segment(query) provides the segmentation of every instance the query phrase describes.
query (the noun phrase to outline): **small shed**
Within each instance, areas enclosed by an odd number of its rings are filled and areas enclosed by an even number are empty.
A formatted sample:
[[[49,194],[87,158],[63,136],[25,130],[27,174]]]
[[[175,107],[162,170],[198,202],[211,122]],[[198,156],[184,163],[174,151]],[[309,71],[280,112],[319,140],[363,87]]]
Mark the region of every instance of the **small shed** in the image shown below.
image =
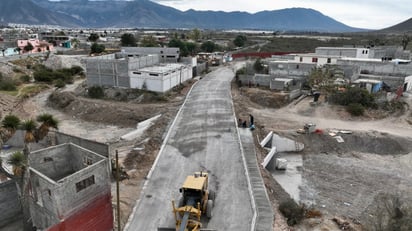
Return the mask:
[[[289,87],[293,85],[293,79],[287,78],[273,78],[270,83],[270,89],[275,90],[289,90]]]

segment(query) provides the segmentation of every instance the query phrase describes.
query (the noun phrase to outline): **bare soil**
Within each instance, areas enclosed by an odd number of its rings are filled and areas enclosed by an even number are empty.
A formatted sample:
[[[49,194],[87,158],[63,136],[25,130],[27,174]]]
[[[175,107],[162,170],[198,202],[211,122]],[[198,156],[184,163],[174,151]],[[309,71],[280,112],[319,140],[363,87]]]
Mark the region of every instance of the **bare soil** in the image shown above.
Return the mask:
[[[288,227],[278,209],[278,205],[289,198],[272,177],[268,170],[261,168],[269,196],[276,214],[274,230],[344,230],[363,230],[369,223],[370,218],[377,214],[371,208],[376,203],[375,199],[379,193],[398,195],[411,195],[412,187],[411,173],[412,167],[412,144],[411,139],[412,133],[410,105],[411,99],[402,99],[408,103],[402,113],[392,114],[381,111],[368,111],[364,117],[353,117],[346,112],[344,108],[324,103],[321,97],[321,103],[314,106],[311,102],[314,98],[307,98],[297,103],[284,101],[284,93],[254,88],[243,87],[239,88],[236,84],[232,84],[232,92],[236,113],[239,118],[248,119],[249,113],[254,116],[256,127],[257,158],[260,163],[269,151],[259,147],[259,142],[271,131],[298,141],[305,144],[305,149],[299,154],[303,156],[303,167],[302,171],[303,184],[301,188],[300,199],[310,208],[323,213],[321,218],[306,219],[300,226]],[[340,134],[345,142],[339,143],[327,133],[332,129],[352,130],[353,134]],[[304,123],[316,123],[319,133],[307,134],[300,134],[295,131],[303,128]],[[276,94],[280,100],[276,103],[268,103],[268,98],[276,98]]]

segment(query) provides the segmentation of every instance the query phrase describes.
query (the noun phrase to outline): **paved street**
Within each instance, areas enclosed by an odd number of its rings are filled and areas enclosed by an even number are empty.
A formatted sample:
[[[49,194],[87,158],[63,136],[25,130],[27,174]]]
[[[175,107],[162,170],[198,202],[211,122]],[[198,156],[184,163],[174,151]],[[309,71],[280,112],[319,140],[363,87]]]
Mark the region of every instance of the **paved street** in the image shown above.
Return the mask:
[[[174,227],[174,220],[171,203],[172,199],[178,200],[180,195],[178,191],[186,176],[196,171],[208,171],[210,175],[210,186],[216,193],[214,215],[207,225],[207,228],[242,231],[251,230],[251,226],[254,215],[248,187],[248,183],[242,158],[232,105],[230,93],[230,82],[234,74],[232,70],[224,67],[212,72],[199,81],[193,88],[169,133],[165,145],[162,149],[155,167],[144,188],[143,195],[137,206],[133,216],[125,230],[134,231],[147,230],[156,230],[158,226],[167,226]]]

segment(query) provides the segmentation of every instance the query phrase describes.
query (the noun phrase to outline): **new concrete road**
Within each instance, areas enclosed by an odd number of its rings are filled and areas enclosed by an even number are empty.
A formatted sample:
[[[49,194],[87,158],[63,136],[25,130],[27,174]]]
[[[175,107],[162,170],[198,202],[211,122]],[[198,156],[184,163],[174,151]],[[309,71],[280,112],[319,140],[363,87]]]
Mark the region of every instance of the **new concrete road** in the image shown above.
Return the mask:
[[[173,199],[178,201],[180,197],[179,189],[186,177],[196,171],[208,171],[210,178],[210,188],[216,192],[215,205],[213,211],[213,216],[207,224],[207,229],[246,231],[250,231],[253,221],[254,214],[242,155],[235,120],[230,92],[230,83],[234,75],[231,69],[223,67],[210,73],[200,80],[193,88],[170,130],[165,145],[160,152],[155,167],[149,176],[138,204],[125,230],[132,231],[155,231],[159,227],[175,227],[175,223],[171,203]]]

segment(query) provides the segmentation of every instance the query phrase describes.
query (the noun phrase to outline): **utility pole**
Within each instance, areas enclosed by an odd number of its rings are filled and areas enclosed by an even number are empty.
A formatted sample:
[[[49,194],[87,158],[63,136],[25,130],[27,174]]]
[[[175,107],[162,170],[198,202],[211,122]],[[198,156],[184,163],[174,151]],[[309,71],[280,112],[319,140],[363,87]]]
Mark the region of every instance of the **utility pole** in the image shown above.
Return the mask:
[[[119,171],[118,154],[118,150],[116,150],[116,181],[117,199],[117,223],[118,231],[121,231],[120,212],[120,200],[119,183]]]

